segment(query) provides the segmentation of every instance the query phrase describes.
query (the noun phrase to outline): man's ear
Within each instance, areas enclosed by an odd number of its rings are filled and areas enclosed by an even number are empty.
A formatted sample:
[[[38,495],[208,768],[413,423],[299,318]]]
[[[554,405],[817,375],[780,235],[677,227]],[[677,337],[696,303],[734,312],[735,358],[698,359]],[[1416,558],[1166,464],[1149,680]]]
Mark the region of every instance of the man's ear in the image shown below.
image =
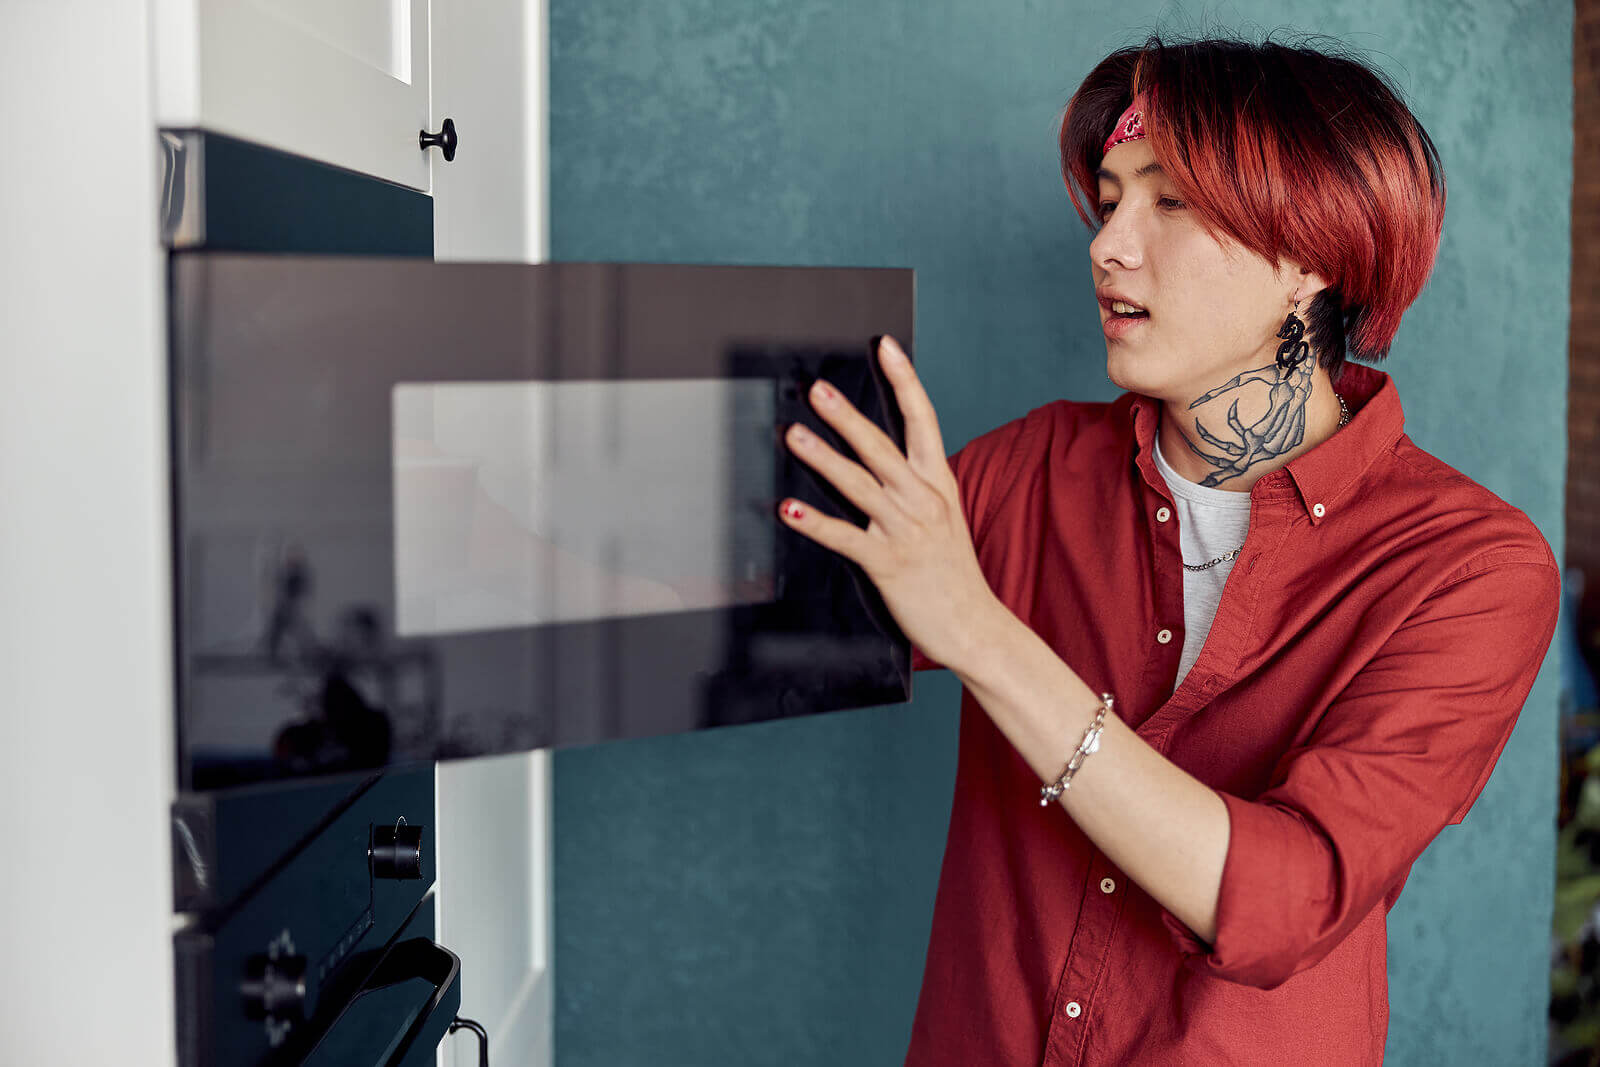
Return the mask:
[[[1290,299],[1300,303],[1308,302],[1330,286],[1328,281],[1315,271],[1291,263],[1294,272],[1298,277],[1298,283],[1295,289],[1291,291]]]

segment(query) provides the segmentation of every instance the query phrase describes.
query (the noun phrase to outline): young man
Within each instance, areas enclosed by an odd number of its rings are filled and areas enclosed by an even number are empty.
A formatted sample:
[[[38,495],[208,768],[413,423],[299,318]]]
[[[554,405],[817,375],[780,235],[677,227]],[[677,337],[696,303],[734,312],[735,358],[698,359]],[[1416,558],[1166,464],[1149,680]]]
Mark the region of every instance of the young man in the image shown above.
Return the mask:
[[[1106,58],[1079,87],[1063,118],[1060,147],[1070,195],[1093,197],[1099,229],[1089,248],[1111,379],[1128,391],[1113,403],[1052,402],[977,438],[947,460],[929,398],[892,338],[878,352],[906,419],[907,455],[821,382],[812,400],[864,464],[792,430],[787,443],[869,515],[867,530],[786,500],[784,522],[863,566],[917,649],[916,667],[947,666],[964,682],[957,783],[923,984],[907,1064],[1379,1064],[1388,1020],[1385,920],[1418,854],[1476,801],[1513,727],[1555,629],[1560,571],[1528,517],[1411,442],[1393,381],[1344,357],[1380,360],[1432,268],[1445,206],[1444,180],[1430,139],[1393,90],[1359,61],[1281,46],[1209,40],[1172,47],[1155,40]]]

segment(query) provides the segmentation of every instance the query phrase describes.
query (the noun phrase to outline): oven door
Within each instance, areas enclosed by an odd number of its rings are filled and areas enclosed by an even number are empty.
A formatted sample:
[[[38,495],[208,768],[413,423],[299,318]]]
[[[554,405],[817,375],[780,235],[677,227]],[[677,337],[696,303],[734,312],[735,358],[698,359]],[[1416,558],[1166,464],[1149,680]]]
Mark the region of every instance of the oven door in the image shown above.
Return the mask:
[[[912,344],[913,276],[911,270],[634,264],[458,264],[403,258],[176,252],[170,257],[172,436],[181,788],[193,791],[429,760],[636,737],[902,701],[910,695],[909,647],[871,584],[854,564],[786,529],[776,507],[789,494],[864,526],[864,516],[782,447],[781,429],[800,420],[850,455],[804,400],[812,380],[824,376],[903,447],[900,413],[867,344],[878,333]]]

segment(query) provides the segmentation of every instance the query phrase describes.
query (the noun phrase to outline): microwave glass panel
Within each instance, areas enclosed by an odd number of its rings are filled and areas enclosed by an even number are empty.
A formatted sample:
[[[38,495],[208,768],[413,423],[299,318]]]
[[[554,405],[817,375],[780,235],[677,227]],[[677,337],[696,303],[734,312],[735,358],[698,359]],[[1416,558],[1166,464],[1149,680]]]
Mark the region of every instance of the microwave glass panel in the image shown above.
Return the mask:
[[[769,443],[775,404],[771,380],[700,380],[400,383],[393,388],[394,527],[397,635],[413,637],[755,604],[773,600],[775,529],[767,504],[775,497],[775,462]]]

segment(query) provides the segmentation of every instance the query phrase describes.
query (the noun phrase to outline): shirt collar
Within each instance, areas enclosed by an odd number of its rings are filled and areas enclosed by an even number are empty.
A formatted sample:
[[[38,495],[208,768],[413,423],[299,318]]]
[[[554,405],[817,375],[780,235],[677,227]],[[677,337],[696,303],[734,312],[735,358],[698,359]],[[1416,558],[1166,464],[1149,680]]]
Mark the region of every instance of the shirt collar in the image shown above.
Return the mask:
[[[1346,361],[1335,388],[1343,396],[1352,414],[1349,423],[1329,438],[1282,467],[1255,482],[1250,495],[1264,499],[1293,496],[1314,525],[1326,520],[1348,491],[1375,461],[1403,433],[1404,413],[1392,378],[1380,370]],[[1114,406],[1125,406],[1134,431],[1137,464],[1152,486],[1162,486],[1152,460],[1155,433],[1161,410],[1160,400],[1130,392],[1117,399]]]

